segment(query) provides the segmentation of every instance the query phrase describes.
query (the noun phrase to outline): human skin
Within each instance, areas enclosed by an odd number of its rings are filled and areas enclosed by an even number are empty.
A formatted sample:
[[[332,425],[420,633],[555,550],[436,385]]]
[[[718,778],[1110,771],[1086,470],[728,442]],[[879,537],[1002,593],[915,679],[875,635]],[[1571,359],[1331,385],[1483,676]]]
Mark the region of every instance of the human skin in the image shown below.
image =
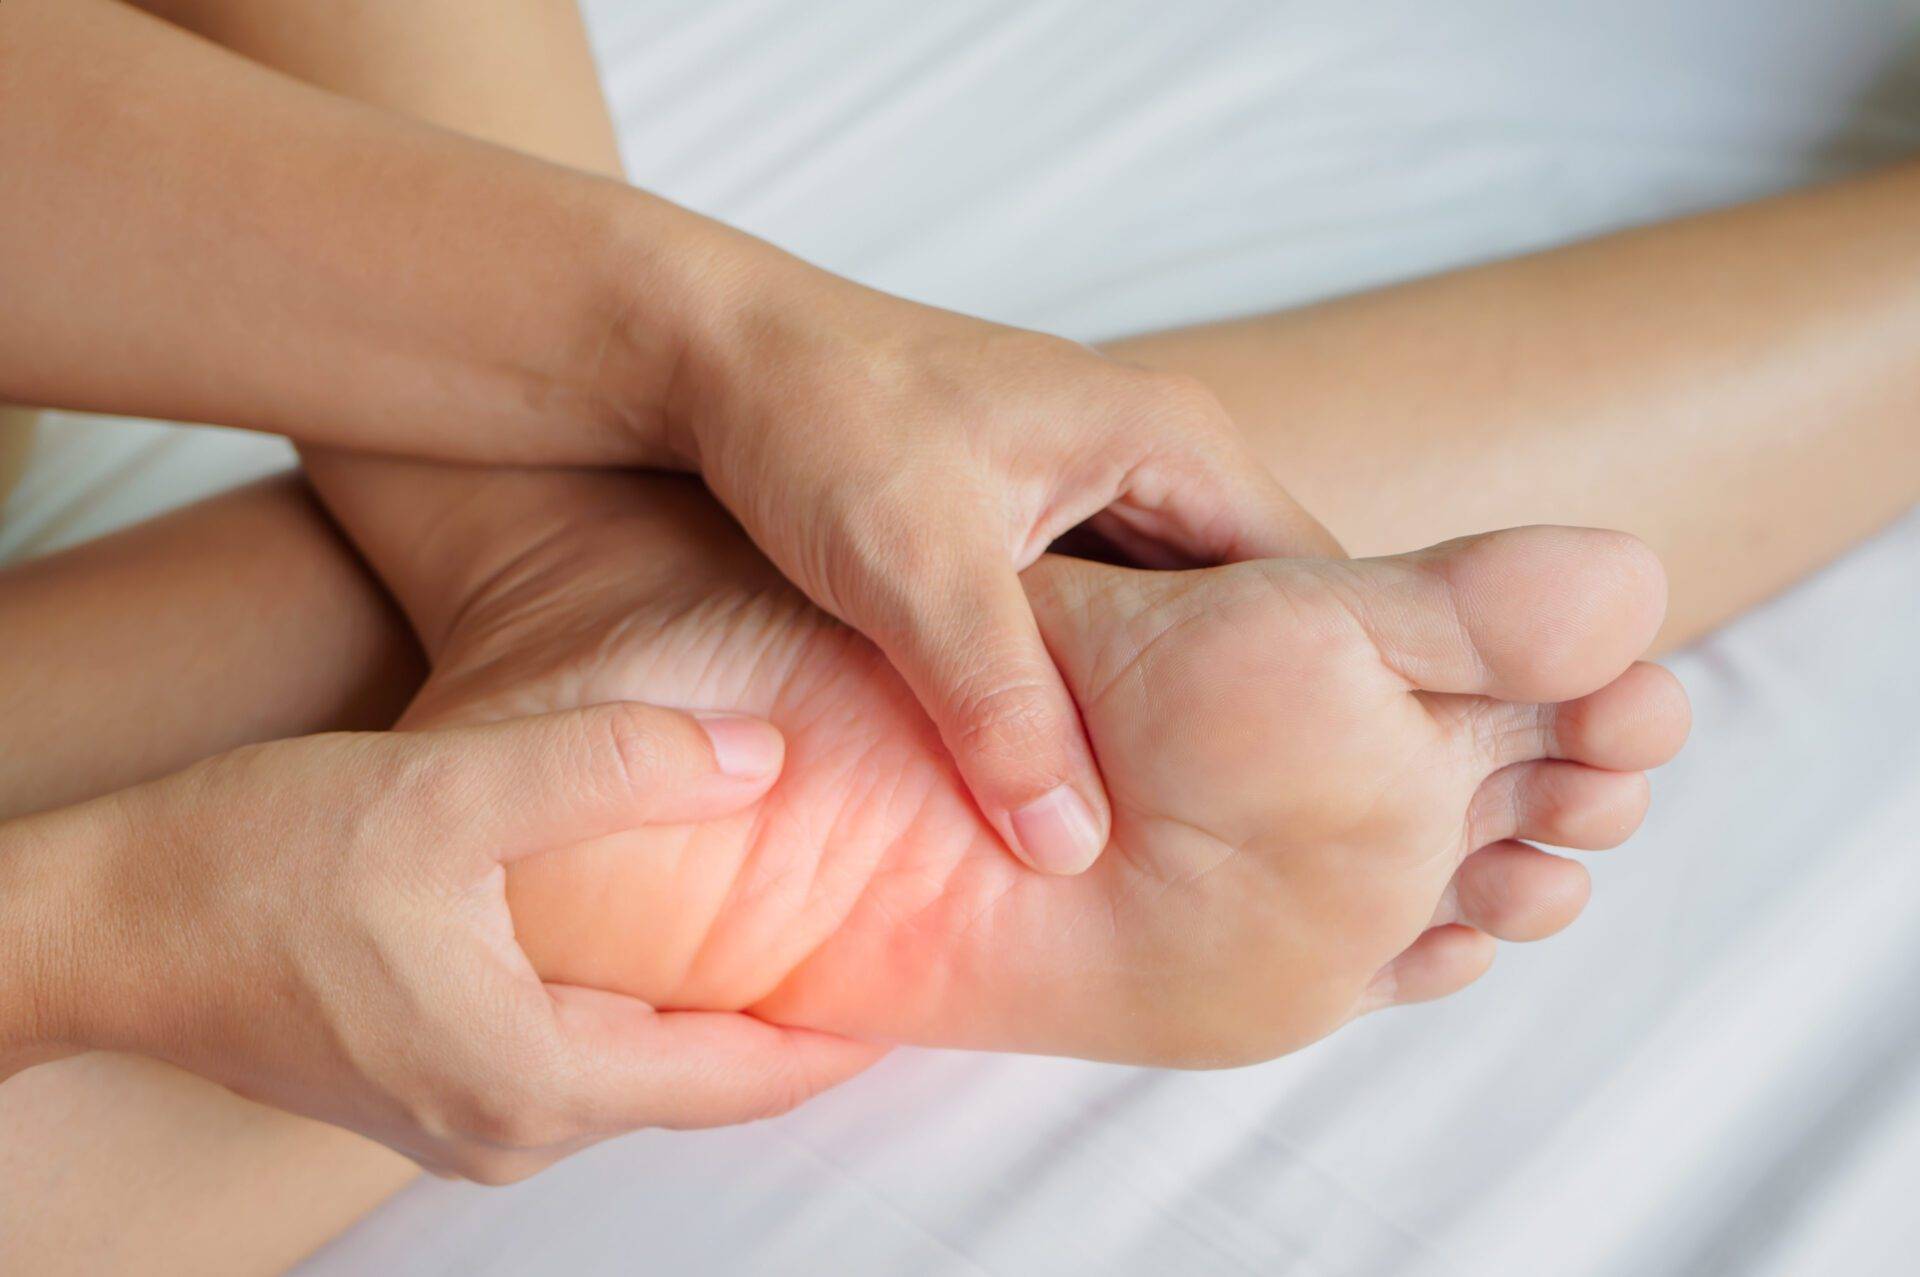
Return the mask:
[[[1075,692],[1119,805],[1114,842],[1095,869],[1072,881],[1035,876],[1006,860],[904,686],[877,651],[791,593],[698,491],[670,481],[522,474],[487,513],[544,528],[561,505],[573,516],[469,595],[404,726],[468,722],[614,698],[733,708],[773,720],[790,742],[784,779],[750,814],[674,830],[635,831],[514,865],[507,884],[519,941],[547,979],[628,992],[657,1006],[741,1010],[775,1022],[871,1039],[1183,1065],[1241,1064],[1299,1048],[1368,1007],[1383,973],[1398,1001],[1450,991],[1479,973],[1491,953],[1485,936],[1432,925],[1458,873],[1455,902],[1489,905],[1469,921],[1515,940],[1557,931],[1586,901],[1584,870],[1507,839],[1611,847],[1638,825],[1647,795],[1639,769],[1664,763],[1685,735],[1685,698],[1667,674],[1633,662],[1659,627],[1665,587],[1654,559],[1629,537],[1564,529],[1529,529],[1392,560],[1278,560],[1189,573],[1141,572],[1053,556],[1025,574],[1037,616]],[[426,588],[389,546],[374,555],[405,597]],[[625,550],[648,545],[644,567]]]
[[[394,1010],[428,996],[458,1026],[529,961],[550,988],[526,990],[512,1019],[562,1022],[548,1034],[595,1058],[617,1039],[666,1054],[633,1063],[631,1108],[662,1121],[781,1108],[871,1058],[822,1040],[811,1065],[793,1048],[696,1103],[686,1085],[649,1095],[678,1066],[712,1077],[718,1055],[767,1059],[771,1025],[867,1038],[1207,1067],[1295,1050],[1368,1008],[1451,992],[1484,969],[1493,937],[1534,939],[1567,923],[1586,900],[1585,872],[1512,838],[1604,848],[1630,834],[1646,805],[1641,768],[1665,761],[1685,733],[1685,700],[1669,677],[1632,661],[1657,629],[1665,586],[1645,549],[1621,535],[1535,528],[1378,562],[1294,559],[1183,573],[1133,571],[1053,556],[1029,570],[1028,586],[1124,802],[1111,858],[1077,881],[1041,878],[1006,860],[926,719],[882,655],[792,592],[697,489],[673,480],[552,472],[498,474],[494,500],[464,517],[528,532],[509,560],[469,564],[453,627],[403,727],[506,723],[421,737],[445,761],[424,771],[404,759],[410,736],[325,738],[228,755],[176,777],[0,829],[0,883],[25,924],[0,972],[65,978],[15,989],[51,1028],[0,1047],[119,1046],[175,1060],[250,1094],[351,1122],[431,1162],[492,1179],[517,1175],[570,1146],[580,1099],[543,1100],[537,1076],[479,1087],[493,1108],[471,1122],[379,1034]],[[640,698],[772,718],[795,747],[782,784],[736,819],[744,778],[722,778],[697,726],[666,711],[627,709],[621,732],[686,738],[662,757],[686,772],[610,787],[580,743],[604,743],[606,710]],[[526,953],[475,994],[419,987],[417,949],[492,954],[494,934],[511,934]],[[445,586],[406,542],[374,553],[407,598]],[[693,822],[641,830],[606,807],[617,791],[631,808]],[[513,820],[484,816],[514,770],[525,798]],[[724,1025],[749,1025],[765,1045],[704,1043]],[[483,849],[495,822],[508,852],[503,918],[499,866]],[[258,1007],[255,976],[227,991],[231,969],[278,973]],[[354,916],[356,945],[330,949],[335,913]],[[337,985],[370,946],[381,958],[359,984]],[[601,797],[579,820],[557,814],[585,788]],[[34,928],[42,916],[85,918],[70,934]],[[457,907],[436,915],[440,871],[444,864]],[[414,1017],[414,1047],[434,1040],[430,1018]],[[610,1075],[576,1069],[579,1096]],[[570,823],[623,831],[565,838]],[[472,1073],[458,1050],[428,1052]],[[322,891],[339,910],[300,907]]]
[[[297,500],[285,515],[270,503],[246,528],[209,524],[210,511],[193,511],[168,523],[193,535],[156,535],[153,529],[23,570],[32,584],[10,579],[3,594],[19,622],[0,631],[19,637],[46,635],[35,661],[9,660],[7,669],[38,671],[11,693],[29,712],[10,721],[32,721],[32,706],[61,690],[56,708],[88,747],[48,768],[64,785],[125,782],[123,721],[151,727],[154,743],[192,750],[195,732],[256,730],[230,722],[238,708],[213,684],[197,695],[184,685],[178,707],[154,703],[157,693],[174,694],[173,682],[146,677],[149,660],[164,669],[308,672],[334,657],[341,624],[376,640],[383,625],[364,585],[347,573],[325,598],[307,598],[337,551],[305,532]],[[159,1238],[173,1236],[183,1218],[206,1218],[225,1230],[237,1215],[258,1228],[262,1247],[284,1246],[351,1217],[350,1208],[322,1219],[297,1210],[292,1219],[252,1197],[257,1184],[283,1184],[287,1161],[304,1142],[327,1143],[258,1113],[229,1122],[219,1101],[210,1104],[172,1079],[135,1068],[107,1069],[111,1061],[81,1061],[11,1083],[4,1107],[22,1156],[51,1147],[68,1183],[90,1182],[101,1195],[7,1194],[7,1200],[37,1202],[35,1219],[17,1223],[14,1236],[40,1235],[63,1216],[48,1201],[69,1203],[76,1228],[99,1241],[100,1233],[84,1226],[97,1205],[131,1190],[114,1167],[134,1129],[169,1151],[169,1164],[204,1166],[203,1178],[176,1177],[134,1193],[131,1215],[160,1223]],[[332,1157],[311,1156],[333,1174],[330,1193],[294,1197],[321,1206],[342,1202],[355,1162],[335,1145]],[[98,1108],[113,1124],[88,1139],[89,1112],[60,1101],[64,1080],[81,1095],[104,1087],[115,1100]],[[73,699],[74,680],[56,677],[66,659],[78,659],[99,699]],[[369,1155],[370,1195],[395,1182],[399,1168]],[[118,614],[143,617],[140,650],[111,650],[130,633]],[[284,616],[294,623],[263,636],[238,618]],[[229,543],[260,562],[252,576],[231,570]],[[64,1113],[60,1127],[40,1128],[34,1113]],[[234,616],[237,623],[206,629],[209,617]],[[123,672],[123,685],[99,679],[99,671]],[[405,644],[399,642],[392,660],[405,670]],[[513,476],[493,476],[490,497]],[[627,568],[649,556],[626,550]],[[33,785],[33,768],[9,781]],[[327,713],[324,698],[300,713]],[[152,1108],[132,1103],[139,1094],[154,1098]],[[98,731],[87,731],[87,714],[99,716]],[[13,1173],[36,1175],[37,1160]],[[72,606],[83,597],[97,600],[91,608]],[[310,644],[315,661],[300,658]]]
[[[606,990],[542,982],[514,940],[504,878],[511,861],[650,822],[669,826],[731,814],[755,804],[777,780],[784,749],[777,730],[744,714],[691,715],[633,703],[607,702],[460,731],[329,733],[230,750],[162,779],[0,825],[0,890],[10,922],[0,940],[0,1077],[89,1048],[123,1050],[170,1061],[251,1098],[361,1132],[442,1173],[503,1184],[601,1140],[645,1126],[706,1127],[752,1120],[786,1109],[872,1062],[873,1048],[814,1034],[794,1034],[747,1015],[668,1012]]]
[[[323,93],[111,0],[13,0],[0,11],[0,91],[20,105],[0,118],[0,256],[10,301],[0,318],[0,391],[16,401],[271,429],[310,444],[464,461],[657,466],[695,471],[815,603],[871,636],[909,679],[1001,836],[1036,869],[1083,870],[1106,840],[1107,799],[1070,698],[1038,634],[1016,574],[1062,532],[1086,521],[1143,562],[1182,564],[1337,548],[1250,453],[1211,393],[1191,379],[1120,363],[1078,343],[955,314],[866,288],[641,190]],[[410,7],[403,22],[471,26],[471,6]],[[332,25],[366,25],[335,7]]]
[[[25,411],[0,405],[0,507],[4,503],[25,466],[33,437],[34,417]]]
[[[0,580],[0,719],[9,735],[0,776],[0,818],[11,819],[123,789],[244,744],[325,730],[369,730],[392,724],[423,677],[422,656],[399,616],[297,479],[284,478],[226,494],[48,558],[10,566]],[[42,1273],[279,1271],[418,1173],[410,1162],[356,1135],[250,1103],[194,1075],[142,1057],[95,1053],[31,1069],[0,1086],[0,1231],[7,1267]]]
[[[1767,199],[1287,311],[1119,340],[1106,347],[1118,357],[1203,378],[1252,437],[1257,454],[1360,555],[1384,554],[1491,527],[1552,521],[1627,529],[1649,543],[1668,571],[1673,601],[1658,645],[1666,649],[1700,636],[1889,522],[1920,497],[1920,289],[1920,242],[1913,215],[1920,202],[1920,162],[1907,160],[1876,172]]]
[[[1894,287],[1912,201],[1898,173],[1279,316],[1119,343],[1122,354],[1208,376],[1260,450],[1363,552],[1383,552],[1492,526],[1550,520],[1630,528],[1658,549],[1675,587],[1665,643],[1699,633],[1835,554],[1915,498],[1910,362],[1898,359],[1898,307],[1861,304]],[[369,723],[398,709],[412,680],[413,646],[296,491],[283,486],[226,499],[120,540],[8,574],[0,598],[18,623],[0,625],[8,723],[61,721],[0,777],[0,808],[11,812],[125,784],[244,739]],[[405,1163],[350,1136],[255,1107],[157,1065],[96,1055],[38,1070],[0,1089],[0,1228],[35,1255],[35,1267],[276,1270],[408,1178]],[[494,11],[493,41],[451,46],[430,19],[407,44],[400,5],[385,7],[377,57],[334,21],[274,46],[258,40],[272,5],[256,4],[248,53],[359,96],[583,166],[605,165],[607,129],[581,48],[550,38],[552,5]],[[1868,355],[1893,320],[1886,357],[1822,363],[1814,380],[1801,353],[1815,333],[1856,335],[1833,349]],[[1583,302],[1616,295],[1623,279],[1663,305],[1622,311]],[[1519,334],[1535,336],[1524,369],[1497,357]],[[1696,362],[1739,370],[1706,386],[1690,373]],[[1643,359],[1666,370],[1658,379],[1630,375]],[[1748,395],[1759,384],[1797,387],[1792,394]],[[1361,363],[1372,371],[1364,381],[1336,375]]]
[[[583,528],[608,530],[596,572],[580,572],[584,541],[549,543],[562,572],[550,574],[537,554],[475,596],[463,654],[444,653],[437,711],[424,701],[419,714],[492,716],[523,697],[601,698],[579,682],[595,656],[618,656],[608,639],[637,636],[635,606],[649,600],[673,613],[687,603],[688,573],[711,572],[714,589],[691,597],[720,604],[720,616],[748,624],[707,629],[716,616],[698,609],[672,628],[674,638],[696,649],[718,640],[728,649],[735,676],[779,664],[779,647],[807,647],[802,668],[777,678],[783,691],[801,698],[792,711],[828,713],[811,738],[831,751],[836,737],[853,752],[856,772],[905,762],[899,781],[929,770],[945,798],[925,813],[936,823],[969,812],[975,868],[1042,882],[995,855],[912,703],[872,649],[798,600],[698,495],[658,479],[652,492],[635,488],[635,481],[570,475],[501,473],[493,496],[503,503],[509,485],[562,502]],[[163,1244],[145,1254],[179,1257],[182,1272],[210,1255],[225,1265],[264,1256],[261,1268],[294,1256],[397,1181],[400,1169],[370,1149],[358,1156],[334,1134],[308,1130],[293,1120],[218,1101],[136,1062],[91,1058],[41,1070],[9,1083],[0,1114],[8,1129],[7,1201],[34,1204],[30,1218],[8,1220],[9,1236],[36,1252],[85,1264],[155,1240],[137,1225],[150,1220]],[[235,611],[290,609],[296,598],[273,603],[276,592],[319,576],[333,555],[324,535],[300,540],[299,504],[283,486],[229,498],[146,529],[17,572],[0,594],[20,623],[7,633],[34,633],[36,613],[49,620],[46,664],[56,666],[63,650],[108,673],[95,687],[102,699],[69,707],[68,722],[80,729],[91,712],[102,716],[102,739],[73,770],[111,765],[124,748],[107,725],[154,695],[138,658],[110,651],[130,627],[80,605],[92,598],[148,618],[145,634],[161,639],[170,629],[152,623],[178,606],[203,625],[214,603],[203,595],[237,581]],[[1550,904],[1548,913],[1501,908],[1512,897],[1497,889],[1478,902],[1472,874],[1421,923],[1462,917],[1497,933],[1523,938],[1554,928],[1584,899],[1584,875],[1521,896]],[[1466,933],[1451,928],[1373,991],[1380,1001],[1410,1000],[1440,991],[1476,974],[1487,955]],[[1222,1050],[1274,1050],[1274,1043],[1245,1037],[1249,1029],[1311,1033],[1315,1025],[1274,1019],[1291,1001],[1266,998],[1258,1016],[1216,1028]],[[214,631],[228,636],[224,659],[272,664],[300,643],[297,631],[276,636],[285,646],[249,654],[252,631],[243,624]],[[186,686],[178,738],[189,749],[196,714],[217,722],[218,688]],[[647,667],[684,692],[692,650],[684,648],[666,666],[616,660],[598,672],[620,679]],[[158,1184],[131,1178],[116,1162],[133,1149],[166,1150],[167,1174]],[[106,1197],[66,1195],[75,1175],[106,1155],[113,1187]],[[221,565],[223,540],[263,556],[260,579],[200,568]],[[803,820],[808,803],[847,803],[840,778],[828,773],[788,813]],[[328,1175],[325,1191],[279,1196],[294,1164]],[[110,1198],[125,1195],[124,1229],[102,1230],[87,1223]],[[1039,572],[1083,570],[1123,581],[1175,580],[1084,565],[1049,564]],[[227,1205],[269,1186],[279,1202],[235,1218]],[[349,622],[368,610],[351,590],[329,604]],[[196,631],[180,635],[201,658],[185,668],[217,671]],[[865,736],[874,726],[902,732],[903,751]],[[546,524],[530,507],[514,521],[537,537]],[[632,547],[651,542],[657,552],[641,557],[653,570],[638,573]],[[537,601],[526,594],[539,579],[563,588]],[[740,612],[727,605],[756,597],[774,606]],[[595,509],[581,483],[595,483],[608,506]],[[1446,855],[1428,868],[1428,882],[1445,879]],[[82,1098],[99,1086],[109,1090],[95,1105]],[[722,674],[721,666],[702,658],[695,667]],[[643,883],[601,883],[631,893]],[[300,619],[322,632],[327,625],[310,614]],[[1536,866],[1565,865],[1534,852]],[[1510,870],[1496,870],[1481,883],[1510,877]],[[872,718],[848,717],[866,703]],[[1509,846],[1494,853],[1509,860],[1519,849]],[[920,740],[906,738],[918,720]],[[1102,1049],[1083,1037],[1080,1049]],[[631,918],[617,928],[631,936]],[[1207,1063],[1223,1060],[1211,1047]]]

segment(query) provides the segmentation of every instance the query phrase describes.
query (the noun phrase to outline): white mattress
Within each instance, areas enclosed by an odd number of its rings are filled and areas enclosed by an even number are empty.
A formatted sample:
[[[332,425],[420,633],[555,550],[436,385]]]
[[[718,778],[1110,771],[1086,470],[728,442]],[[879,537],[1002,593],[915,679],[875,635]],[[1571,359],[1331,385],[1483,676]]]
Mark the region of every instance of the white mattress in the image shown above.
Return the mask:
[[[507,1191],[421,1182],[311,1262],[307,1273],[817,1273],[1789,1274],[1911,1271],[1920,1236],[1910,1190],[1920,1179],[1920,847],[1920,517],[1912,517],[1818,578],[1673,662],[1694,697],[1698,726],[1688,755],[1657,777],[1655,815],[1628,849],[1594,858],[1595,903],[1566,937],[1505,953],[1489,978],[1457,1000],[1373,1019],[1299,1056],[1233,1074],[1185,1075],[1070,1062],[909,1051],[784,1120],[712,1134],[638,1134]],[[1916,5],[1885,0],[1371,0],[962,0],[905,6],[893,0],[600,0],[588,4],[635,171],[646,184],[873,283],[963,309],[1088,337],[1254,310],[1779,188],[1920,145]],[[0,536],[0,553],[49,546],[285,461],[280,444],[221,433],[121,435],[56,421]]]

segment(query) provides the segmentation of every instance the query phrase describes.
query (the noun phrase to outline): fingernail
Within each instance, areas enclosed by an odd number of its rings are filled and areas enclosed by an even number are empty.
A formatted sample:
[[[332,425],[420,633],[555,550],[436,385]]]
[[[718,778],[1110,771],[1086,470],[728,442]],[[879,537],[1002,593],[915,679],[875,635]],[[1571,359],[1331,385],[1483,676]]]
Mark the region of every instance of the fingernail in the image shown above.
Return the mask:
[[[1083,871],[1096,859],[1102,847],[1098,825],[1089,806],[1071,786],[1063,784],[1011,814],[1011,823],[1021,849],[1034,868],[1047,873],[1069,875]]]
[[[742,715],[719,713],[698,713],[693,716],[709,738],[718,768],[726,776],[742,779],[761,778],[777,770],[783,756],[783,742],[777,730],[762,720]]]

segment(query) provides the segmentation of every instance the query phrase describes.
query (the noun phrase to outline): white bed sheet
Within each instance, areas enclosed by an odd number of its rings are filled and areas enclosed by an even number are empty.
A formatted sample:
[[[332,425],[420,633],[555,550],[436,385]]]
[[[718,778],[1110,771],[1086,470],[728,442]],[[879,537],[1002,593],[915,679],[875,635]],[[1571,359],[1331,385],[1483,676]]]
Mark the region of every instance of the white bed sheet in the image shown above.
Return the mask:
[[[630,1136],[507,1191],[422,1182],[307,1264],[305,1273],[1599,1274],[1907,1272],[1920,1248],[1920,1012],[1909,987],[1920,966],[1920,677],[1920,517],[1909,518],[1819,577],[1673,662],[1693,695],[1698,725],[1688,755],[1657,777],[1654,817],[1627,849],[1594,859],[1595,903],[1568,935],[1513,950],[1466,996],[1369,1021],[1293,1058],[1230,1074],[1188,1075],[1048,1060],[907,1051],[786,1119],[734,1131]],[[648,185],[877,285],[976,312],[1089,337],[1259,309],[1750,195],[1903,153],[1920,143],[1916,6],[1871,0],[1588,0],[1548,6],[1527,1],[955,0],[589,0],[633,171]],[[0,534],[0,556],[47,548],[288,462],[277,442],[153,426],[136,435],[55,419]]]

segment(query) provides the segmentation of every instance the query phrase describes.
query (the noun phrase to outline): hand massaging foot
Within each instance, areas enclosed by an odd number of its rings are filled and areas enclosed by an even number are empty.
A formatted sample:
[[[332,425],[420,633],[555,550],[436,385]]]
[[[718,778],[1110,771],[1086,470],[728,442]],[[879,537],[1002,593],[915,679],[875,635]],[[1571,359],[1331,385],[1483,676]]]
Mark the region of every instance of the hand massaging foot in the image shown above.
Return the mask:
[[[470,721],[619,698],[765,715],[787,733],[786,773],[755,812],[695,827],[649,828],[515,864],[509,890],[520,941],[548,980],[617,989],[664,1007],[748,1009],[769,1020],[881,1040],[1196,1066],[1238,1064],[1298,1049],[1366,1009],[1452,993],[1483,971],[1496,938],[1537,939],[1571,922],[1587,898],[1585,869],[1514,839],[1593,849],[1619,844],[1640,822],[1648,796],[1642,770],[1670,759],[1687,731],[1686,699],[1664,670],[1635,662],[1662,619],[1664,578],[1650,552],[1626,535],[1560,528],[1513,529],[1376,561],[1267,561],[1191,572],[1144,572],[1048,557],[1024,576],[1047,640],[1078,699],[1116,806],[1112,846],[1084,877],[1046,878],[1013,861],[978,814],[913,697],[869,644],[801,601],[696,491],[682,484],[624,478],[617,512],[596,511],[515,563],[466,609],[410,722]]]

